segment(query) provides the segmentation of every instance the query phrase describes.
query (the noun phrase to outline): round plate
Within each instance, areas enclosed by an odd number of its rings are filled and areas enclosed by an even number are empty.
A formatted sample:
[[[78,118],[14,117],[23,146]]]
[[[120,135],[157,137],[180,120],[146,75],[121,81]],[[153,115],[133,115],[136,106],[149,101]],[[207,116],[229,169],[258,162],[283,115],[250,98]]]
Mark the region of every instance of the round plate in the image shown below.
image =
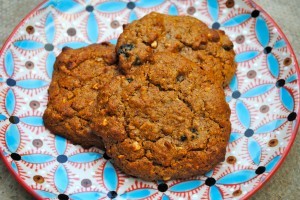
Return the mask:
[[[27,16],[12,33],[0,53],[0,138],[1,156],[4,162],[20,183],[36,198],[65,199],[169,199],[233,199],[248,198],[258,190],[274,173],[287,155],[295,138],[299,122],[297,115],[299,108],[299,68],[291,47],[283,33],[271,18],[260,8],[251,1],[245,0],[194,0],[186,1],[164,0],[141,0],[137,2],[96,0],[50,0],[42,3]],[[147,182],[124,175],[113,166],[105,153],[95,148],[85,150],[79,146],[75,146],[63,138],[51,134],[43,125],[42,116],[47,104],[47,91],[52,75],[55,58],[64,46],[77,48],[104,41],[115,43],[122,30],[122,25],[143,16],[152,11],[177,15],[190,15],[200,19],[212,28],[225,30],[234,43],[238,69],[230,85],[226,90],[226,100],[231,108],[232,131],[225,161],[205,175],[184,180],[174,180],[166,182]]]

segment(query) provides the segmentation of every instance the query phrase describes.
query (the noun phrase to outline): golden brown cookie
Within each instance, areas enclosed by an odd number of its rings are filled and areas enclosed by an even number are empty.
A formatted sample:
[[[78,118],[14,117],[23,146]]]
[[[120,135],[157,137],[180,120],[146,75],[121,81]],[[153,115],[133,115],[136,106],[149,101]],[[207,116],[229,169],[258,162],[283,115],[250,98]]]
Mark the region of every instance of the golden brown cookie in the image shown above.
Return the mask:
[[[45,126],[53,133],[67,138],[75,144],[79,144],[85,148],[96,146],[103,149],[103,144],[101,139],[95,135],[91,133],[90,122],[94,115],[95,108],[98,92],[100,88],[118,74],[118,72],[115,65],[116,59],[114,52],[114,45],[107,43],[101,43],[78,49],[64,48],[61,54],[57,58],[54,67],[53,77],[48,91],[49,97],[47,108],[43,116]]]
[[[188,16],[171,16],[152,12],[144,17],[125,26],[123,32],[119,38],[116,46],[116,50],[119,60],[119,66],[121,70],[128,74],[129,73],[140,65],[145,63],[153,52],[178,52],[188,59],[201,65],[205,70],[213,72],[216,79],[220,81],[224,86],[228,85],[235,72],[237,66],[234,60],[235,54],[233,50],[233,44],[222,30],[217,30],[209,29],[206,24],[195,18]]]
[[[178,54],[165,52],[153,54],[149,61],[127,76],[117,76],[99,92],[97,115],[93,119],[93,128],[95,133],[103,139],[107,154],[114,159],[114,164],[127,174],[147,180],[166,180],[178,178],[186,178],[204,173],[212,169],[215,165],[224,160],[227,145],[231,129],[230,120],[230,110],[225,98],[222,86],[215,81],[213,71],[202,70],[202,67]]]

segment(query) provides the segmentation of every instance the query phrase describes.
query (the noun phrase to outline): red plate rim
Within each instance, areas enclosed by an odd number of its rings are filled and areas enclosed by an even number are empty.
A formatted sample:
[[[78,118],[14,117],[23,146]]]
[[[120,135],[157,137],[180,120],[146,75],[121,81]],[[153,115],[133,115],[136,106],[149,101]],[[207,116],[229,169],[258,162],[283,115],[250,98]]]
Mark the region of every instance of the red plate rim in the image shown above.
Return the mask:
[[[270,179],[277,171],[282,164],[289,152],[295,140],[298,130],[300,122],[300,117],[298,117],[296,123],[295,129],[292,133],[291,139],[284,152],[281,158],[277,164],[270,173],[266,176],[265,180],[244,196],[243,199],[249,199],[253,195],[267,183]],[[263,12],[264,16],[274,24],[280,34],[284,39],[286,41],[288,50],[289,50],[294,61],[298,80],[300,80],[300,71],[298,61],[289,41],[283,31],[268,13],[256,3],[252,0],[246,0],[253,5],[253,7]],[[44,199],[36,193],[20,176],[18,176],[5,157],[1,148],[0,156],[3,162],[6,166],[10,172],[21,185],[23,187],[35,198],[39,200]],[[19,24],[15,27],[10,35],[2,47],[0,51],[0,55],[3,53],[11,39],[15,34],[18,30],[33,13],[40,8],[40,7],[49,0],[44,0],[40,4],[27,14]],[[298,104],[298,109],[297,114],[300,110],[300,100]],[[300,81],[298,81],[298,87],[300,90]]]

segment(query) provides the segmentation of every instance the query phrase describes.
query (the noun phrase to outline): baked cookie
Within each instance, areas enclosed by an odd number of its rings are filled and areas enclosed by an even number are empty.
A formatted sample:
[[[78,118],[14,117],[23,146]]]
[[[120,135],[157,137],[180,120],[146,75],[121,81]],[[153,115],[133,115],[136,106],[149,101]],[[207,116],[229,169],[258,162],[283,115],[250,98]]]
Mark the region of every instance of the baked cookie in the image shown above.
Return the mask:
[[[48,91],[49,97],[47,108],[43,116],[45,126],[53,133],[65,137],[75,144],[79,144],[85,148],[96,146],[103,149],[103,144],[101,139],[95,135],[91,133],[90,123],[94,115],[95,108],[98,92],[100,88],[118,74],[115,64],[116,58],[114,51],[115,49],[114,45],[107,43],[101,43],[78,49],[64,48],[62,52],[57,58],[54,67],[53,77]]]
[[[233,50],[233,44],[225,33],[225,31],[209,29],[206,24],[195,18],[188,16],[170,16],[153,12],[123,27],[125,28],[119,38],[116,46],[116,50],[119,60],[119,68],[126,73],[128,73],[142,64],[146,62],[152,53],[165,51],[170,52],[178,52],[188,59],[201,65],[205,70],[213,72],[216,79],[220,81],[224,86],[228,85],[236,70],[237,66],[234,60],[235,54]]]
[[[93,119],[93,128],[95,133],[102,137],[108,155],[113,158],[114,164],[127,174],[147,180],[166,180],[178,178],[186,178],[207,172],[224,159],[226,148],[231,130],[229,106],[226,102],[222,86],[215,81],[213,72],[204,70],[197,64],[176,53],[161,52],[152,55],[148,62],[142,65],[127,76],[117,76],[99,92],[97,115]]]

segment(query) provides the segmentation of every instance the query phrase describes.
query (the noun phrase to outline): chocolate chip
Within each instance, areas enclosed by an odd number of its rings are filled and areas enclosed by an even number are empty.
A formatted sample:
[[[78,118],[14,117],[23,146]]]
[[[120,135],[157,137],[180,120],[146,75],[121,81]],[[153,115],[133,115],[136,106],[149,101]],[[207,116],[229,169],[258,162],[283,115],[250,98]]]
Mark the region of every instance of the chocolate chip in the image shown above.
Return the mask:
[[[142,64],[141,60],[137,55],[136,58],[134,62],[133,63],[134,66],[140,66]]]
[[[179,74],[176,78],[177,82],[182,82],[185,78],[185,76],[181,74]]]
[[[121,45],[119,49],[117,50],[117,54],[119,57],[122,53],[125,57],[129,57],[129,53],[128,52],[132,50],[134,47],[134,45],[132,44],[124,44],[122,45]]]
[[[195,128],[190,128],[190,131],[193,133],[197,133],[197,129]]]
[[[133,80],[134,79],[130,78],[125,79],[130,83],[133,81]]]
[[[290,121],[294,121],[296,119],[297,115],[295,112],[293,112],[289,114],[287,118],[289,122]]]
[[[187,140],[187,136],[183,135],[180,137],[181,142],[182,141],[183,142]]]
[[[233,49],[233,45],[224,45],[222,46],[224,50],[229,51]]]
[[[27,26],[26,28],[26,32],[29,34],[33,34],[35,31],[34,27],[30,25],[31,26]]]

